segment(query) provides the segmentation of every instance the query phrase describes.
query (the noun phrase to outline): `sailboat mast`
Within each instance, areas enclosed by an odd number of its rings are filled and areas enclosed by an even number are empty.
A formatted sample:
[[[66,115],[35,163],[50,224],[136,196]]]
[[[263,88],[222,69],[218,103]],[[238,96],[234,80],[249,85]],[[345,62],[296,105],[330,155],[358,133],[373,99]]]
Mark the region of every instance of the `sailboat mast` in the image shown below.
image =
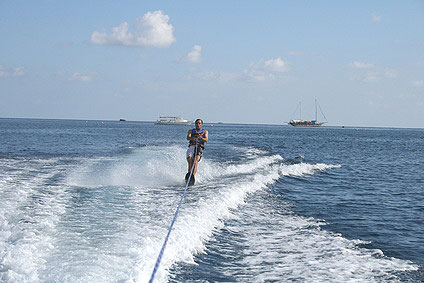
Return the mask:
[[[302,115],[301,110],[301,102],[299,102],[300,114],[300,121],[302,118],[302,116],[301,113]]]
[[[317,121],[317,100],[315,97],[315,121]]]

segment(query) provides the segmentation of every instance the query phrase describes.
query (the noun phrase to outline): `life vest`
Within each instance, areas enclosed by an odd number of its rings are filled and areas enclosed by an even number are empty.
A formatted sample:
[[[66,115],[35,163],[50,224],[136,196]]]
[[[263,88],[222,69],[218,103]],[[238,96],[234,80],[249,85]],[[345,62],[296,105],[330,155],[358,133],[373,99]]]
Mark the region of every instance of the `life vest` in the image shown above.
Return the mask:
[[[191,136],[194,137],[200,136],[204,138],[205,138],[205,131],[203,128],[201,131],[197,132],[196,129],[192,129]],[[199,140],[198,143],[201,148],[204,148],[204,142],[203,140]],[[194,141],[190,140],[189,142],[189,146],[194,145],[196,145],[196,141]]]

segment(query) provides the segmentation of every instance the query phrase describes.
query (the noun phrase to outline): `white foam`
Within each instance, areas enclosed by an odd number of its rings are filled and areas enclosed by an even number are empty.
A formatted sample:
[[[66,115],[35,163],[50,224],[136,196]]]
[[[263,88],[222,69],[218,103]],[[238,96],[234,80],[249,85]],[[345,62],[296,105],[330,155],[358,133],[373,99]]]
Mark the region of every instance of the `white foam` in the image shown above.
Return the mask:
[[[241,153],[243,153],[249,158],[256,158],[260,155],[266,155],[270,152],[267,152],[267,151],[252,147],[235,147],[233,148]]]
[[[243,261],[234,263],[236,267],[246,265],[250,267],[247,271],[243,269],[241,273],[235,268],[224,271],[226,275],[247,281],[269,281],[273,280],[286,281],[315,282],[369,282],[397,279],[392,273],[396,271],[406,271],[417,270],[417,266],[408,261],[385,257],[381,250],[362,248],[358,246],[363,241],[357,240],[349,240],[337,234],[320,229],[323,223],[311,218],[302,217],[288,213],[283,217],[276,217],[272,214],[273,208],[269,207],[264,208],[262,203],[258,203],[249,209],[249,218],[240,217],[240,221],[233,223],[229,228],[244,236],[246,250],[243,250]],[[243,274],[243,278],[238,278],[238,274]],[[267,223],[265,227],[260,223]]]
[[[182,182],[187,168],[185,160],[185,149],[177,146],[165,147],[159,147],[152,146],[135,149],[132,154],[121,157],[100,159],[87,164],[69,176],[68,183],[72,185],[93,187],[100,186],[127,186],[150,187],[158,187],[174,185]]]
[[[317,170],[321,172],[330,169],[336,168],[340,168],[342,166],[340,165],[332,165],[319,163],[315,164],[299,163],[298,164],[288,165],[282,164],[280,167],[280,174],[284,176],[301,176],[314,174]]]
[[[10,160],[8,176],[1,184],[2,201],[0,207],[0,254],[1,278],[8,281],[40,281],[39,273],[45,266],[46,262],[44,258],[53,248],[51,238],[61,214],[65,212],[64,202],[62,202],[63,192],[59,187],[47,187],[45,183],[63,168],[57,164],[58,158],[53,159],[29,160]]]
[[[242,174],[250,174],[262,169],[267,166],[272,164],[280,162],[284,159],[279,155],[273,155],[271,156],[265,156],[250,160],[244,163],[238,164],[218,164],[208,160],[202,160],[199,166],[199,172],[196,176],[196,180],[200,182],[204,182],[213,180],[215,178],[220,178],[228,176],[236,176]]]
[[[131,149],[130,153],[119,157],[97,158],[78,162],[77,167],[64,165],[60,167],[52,161],[40,166],[28,165],[28,170],[18,171],[19,163],[12,165],[17,175],[0,179],[1,192],[10,192],[1,206],[0,246],[2,271],[1,278],[10,281],[85,281],[89,282],[128,281],[144,282],[148,280],[182,192],[184,175],[187,170],[184,148],[178,146],[160,147],[149,146]],[[167,281],[171,275],[169,271],[174,265],[182,262],[193,263],[197,254],[204,253],[208,244],[227,221],[242,219],[238,214],[249,196],[266,188],[285,176],[305,176],[341,166],[337,165],[301,163],[287,166],[280,155],[273,155],[253,148],[243,149],[247,159],[229,164],[217,163],[205,158],[200,162],[196,188],[189,190],[172,233],[156,278],[160,282]],[[256,238],[261,232],[253,229],[244,232],[249,238],[253,256],[246,256],[245,263],[259,268],[253,270],[262,274],[249,281],[264,281],[279,278],[278,273],[263,267],[260,262],[267,259],[278,259],[274,264],[279,272],[292,272],[293,278],[306,279],[297,273],[297,269],[308,268],[308,276],[324,273],[318,280],[337,279],[348,279],[351,268],[357,273],[359,265],[368,262],[382,274],[394,269],[390,262],[378,261],[374,251],[357,248],[358,241],[349,241],[340,236],[320,230],[315,220],[292,215],[269,231],[271,238]],[[275,240],[275,247],[289,239],[293,242],[286,244],[285,257],[281,258],[275,250],[261,250],[260,245]],[[59,171],[69,172],[63,182],[47,186],[45,182]],[[30,197],[37,195],[45,185],[47,189],[39,204]],[[327,277],[331,268],[344,275],[339,277]],[[392,262],[410,269],[410,264],[393,259]],[[332,259],[325,262],[319,258],[320,252]],[[38,170],[33,179],[28,179],[29,174]],[[291,269],[286,267],[286,260],[292,262]],[[88,196],[78,201],[79,194]],[[29,220],[27,224],[21,223],[20,219]],[[31,209],[22,209],[26,205],[31,205]],[[384,264],[390,267],[384,269]]]

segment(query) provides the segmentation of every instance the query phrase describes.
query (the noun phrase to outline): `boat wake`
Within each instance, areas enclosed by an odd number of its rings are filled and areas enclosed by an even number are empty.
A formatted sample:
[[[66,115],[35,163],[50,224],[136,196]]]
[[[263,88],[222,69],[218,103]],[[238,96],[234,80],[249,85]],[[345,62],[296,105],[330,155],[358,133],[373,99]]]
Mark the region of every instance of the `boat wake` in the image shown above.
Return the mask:
[[[178,146],[158,147],[132,148],[126,155],[105,158],[69,160],[49,160],[46,165],[23,162],[18,165],[28,169],[24,172],[17,172],[2,180],[1,193],[6,196],[1,207],[0,256],[0,279],[12,281],[85,281],[94,282],[125,281],[144,282],[148,281],[184,187],[184,176],[186,172],[185,149]],[[302,178],[325,171],[340,168],[338,164],[311,164],[285,159],[280,155],[250,148],[238,148],[245,158],[222,163],[204,158],[200,164],[195,186],[190,188],[174,227],[155,279],[164,282],[175,276],[175,266],[187,264],[192,265],[219,241],[219,235],[230,231],[239,231],[232,239],[246,241],[240,263],[225,271],[226,275],[239,280],[267,281],[281,279],[282,274],[289,274],[291,279],[310,280],[368,279],[377,277],[390,278],[392,271],[413,270],[417,267],[407,261],[387,258],[379,251],[359,247],[360,241],[353,241],[321,229],[322,222],[293,214],[288,204],[273,203],[271,187],[277,182],[291,177]],[[272,218],[272,210],[282,204],[286,217]],[[35,166],[49,168],[37,173]],[[250,266],[240,272],[236,266]],[[25,209],[31,205],[36,206],[36,210]],[[236,278],[239,273],[245,274],[243,278]],[[28,179],[29,174],[34,174],[33,179]]]

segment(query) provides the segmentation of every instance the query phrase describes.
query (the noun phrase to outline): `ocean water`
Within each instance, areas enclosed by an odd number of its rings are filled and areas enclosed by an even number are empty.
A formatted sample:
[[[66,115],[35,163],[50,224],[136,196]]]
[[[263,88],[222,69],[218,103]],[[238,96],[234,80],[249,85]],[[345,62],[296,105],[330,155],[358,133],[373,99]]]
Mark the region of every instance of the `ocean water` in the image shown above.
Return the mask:
[[[199,167],[195,185],[188,190],[155,278],[159,282],[417,282],[424,281],[424,129],[346,128],[327,127],[317,128],[296,128],[278,125],[205,124],[210,139]],[[184,188],[184,176],[187,170],[185,158],[187,126],[160,126],[144,122],[12,119],[0,119],[0,282],[144,282],[148,281]]]

